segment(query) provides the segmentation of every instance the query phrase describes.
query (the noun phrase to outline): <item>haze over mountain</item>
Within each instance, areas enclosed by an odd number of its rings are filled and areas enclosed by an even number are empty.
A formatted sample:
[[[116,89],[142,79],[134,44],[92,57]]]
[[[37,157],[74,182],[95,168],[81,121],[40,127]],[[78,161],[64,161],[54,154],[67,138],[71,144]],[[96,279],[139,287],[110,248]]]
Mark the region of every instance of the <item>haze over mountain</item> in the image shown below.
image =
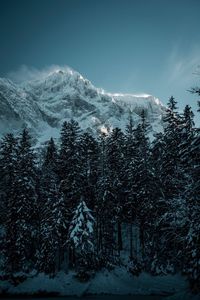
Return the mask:
[[[101,89],[96,88],[90,81],[84,78],[77,72],[69,68],[60,68],[52,69],[50,72],[44,72],[30,80],[17,83],[5,78],[0,78],[0,134],[2,135],[9,131],[16,132],[25,126],[27,126],[41,142],[52,136],[56,138],[59,134],[60,129],[63,122],[72,118],[78,121],[82,129],[95,133],[99,131],[108,131],[114,127],[119,127],[124,129],[131,114],[136,125],[140,121],[142,109],[145,111],[147,119],[150,124],[150,135],[156,132],[162,131],[162,116],[165,109],[159,100],[153,96],[144,94],[140,95],[128,94],[114,94],[108,93]]]

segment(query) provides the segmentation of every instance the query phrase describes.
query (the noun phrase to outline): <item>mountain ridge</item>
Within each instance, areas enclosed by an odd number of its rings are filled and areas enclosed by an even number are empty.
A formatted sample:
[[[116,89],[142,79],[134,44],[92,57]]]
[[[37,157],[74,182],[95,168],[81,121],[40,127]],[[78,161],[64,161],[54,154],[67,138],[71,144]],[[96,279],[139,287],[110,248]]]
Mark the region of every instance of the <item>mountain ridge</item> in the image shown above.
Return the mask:
[[[24,126],[30,128],[33,133],[42,143],[43,138],[57,137],[61,126],[65,120],[74,119],[79,122],[82,129],[95,133],[99,131],[103,128],[109,131],[114,127],[119,127],[124,130],[130,115],[131,114],[136,125],[140,120],[141,110],[145,110],[147,119],[151,126],[150,135],[162,131],[162,117],[165,111],[165,107],[162,104],[159,99],[151,95],[145,94],[140,95],[116,93],[108,93],[101,89],[97,88],[87,79],[77,72],[67,67],[67,69],[57,69],[46,74],[44,74],[39,78],[19,83],[15,83],[11,80],[6,78],[0,78],[0,134],[2,135],[9,131],[17,132]]]

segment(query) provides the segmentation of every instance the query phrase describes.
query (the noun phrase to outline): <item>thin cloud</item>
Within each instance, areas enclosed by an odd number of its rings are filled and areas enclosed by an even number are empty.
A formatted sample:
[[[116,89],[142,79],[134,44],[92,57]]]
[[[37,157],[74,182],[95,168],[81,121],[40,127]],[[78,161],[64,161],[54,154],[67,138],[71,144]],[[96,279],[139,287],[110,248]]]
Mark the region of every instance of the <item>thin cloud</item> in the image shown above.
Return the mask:
[[[57,70],[64,70],[62,71],[73,70],[67,66],[51,65],[53,66],[46,67],[40,70],[33,67],[29,67],[25,65],[21,65],[17,70],[8,72],[7,75],[7,77],[14,81],[14,82],[19,83],[25,82],[33,80],[41,79],[48,75],[49,74]]]
[[[200,50],[196,48],[192,49],[187,55],[180,54],[181,52],[179,47],[175,47],[170,55],[168,62],[167,73],[168,79],[169,77],[168,83],[170,87],[170,85],[175,86],[182,87],[185,89],[189,88],[191,84],[195,81],[196,77],[194,75],[196,72],[200,63]]]

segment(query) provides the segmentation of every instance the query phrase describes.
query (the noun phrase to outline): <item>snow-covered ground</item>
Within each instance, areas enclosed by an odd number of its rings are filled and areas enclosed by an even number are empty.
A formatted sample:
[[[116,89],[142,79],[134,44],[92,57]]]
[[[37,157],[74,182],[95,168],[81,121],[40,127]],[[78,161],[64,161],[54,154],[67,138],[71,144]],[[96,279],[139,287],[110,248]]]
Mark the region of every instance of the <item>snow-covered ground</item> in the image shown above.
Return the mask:
[[[8,281],[0,281],[0,294],[3,291],[14,296],[24,294],[30,295],[47,294],[52,294],[62,296],[73,296],[98,295],[102,294],[109,295],[163,295],[168,300],[196,300],[200,299],[200,296],[191,295],[189,291],[189,286],[186,278],[179,274],[173,275],[167,275],[151,276],[150,274],[144,273],[137,277],[128,272],[126,266],[127,266],[128,252],[128,243],[126,238],[124,241],[124,250],[122,254],[122,259],[124,266],[118,267],[111,271],[105,270],[98,272],[87,282],[81,283],[76,277],[76,273],[71,271],[67,274],[63,272],[58,273],[56,277],[52,278],[42,273],[35,276],[34,272],[26,281],[16,286],[11,285]],[[128,228],[125,224],[122,228],[123,236],[126,236]],[[149,297],[143,299],[154,299]]]
[[[143,272],[139,277],[135,277],[129,273],[128,273],[126,269],[122,267],[123,268],[117,268],[112,271],[105,270],[97,273],[92,279],[85,283],[80,282],[75,276],[75,272],[70,272],[67,274],[61,272],[54,278],[50,278],[43,274],[39,274],[37,277],[29,278],[27,280],[15,287],[7,282],[0,282],[0,290],[6,290],[10,294],[16,295],[17,294],[27,294],[32,295],[42,293],[51,293],[63,296],[69,295],[70,296],[77,296],[102,294],[121,295],[153,295],[151,294],[160,295],[173,294],[186,295],[188,288],[188,284],[185,278],[179,275],[155,276],[151,276]],[[178,299],[173,296],[169,299]],[[179,299],[188,299],[182,297]]]

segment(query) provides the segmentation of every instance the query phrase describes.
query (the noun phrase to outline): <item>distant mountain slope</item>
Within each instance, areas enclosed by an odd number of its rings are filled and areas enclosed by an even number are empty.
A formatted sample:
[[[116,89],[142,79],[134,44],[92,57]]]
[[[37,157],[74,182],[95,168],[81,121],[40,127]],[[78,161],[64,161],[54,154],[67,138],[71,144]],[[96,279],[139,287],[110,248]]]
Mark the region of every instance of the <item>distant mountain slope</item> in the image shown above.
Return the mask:
[[[99,130],[108,130],[117,126],[124,129],[131,113],[136,124],[140,121],[141,111],[144,109],[151,127],[150,134],[157,132],[162,131],[162,118],[165,108],[158,99],[150,95],[115,94],[107,93],[102,90],[95,87],[88,80],[83,78],[79,73],[70,69],[59,69],[48,74],[37,80],[16,84],[8,79],[0,79],[0,133],[1,135],[9,131],[18,131],[25,125],[29,127],[35,135],[41,142],[51,136],[57,137],[62,123],[66,120],[73,118],[78,121],[80,125],[84,130],[88,130],[95,133]]]

